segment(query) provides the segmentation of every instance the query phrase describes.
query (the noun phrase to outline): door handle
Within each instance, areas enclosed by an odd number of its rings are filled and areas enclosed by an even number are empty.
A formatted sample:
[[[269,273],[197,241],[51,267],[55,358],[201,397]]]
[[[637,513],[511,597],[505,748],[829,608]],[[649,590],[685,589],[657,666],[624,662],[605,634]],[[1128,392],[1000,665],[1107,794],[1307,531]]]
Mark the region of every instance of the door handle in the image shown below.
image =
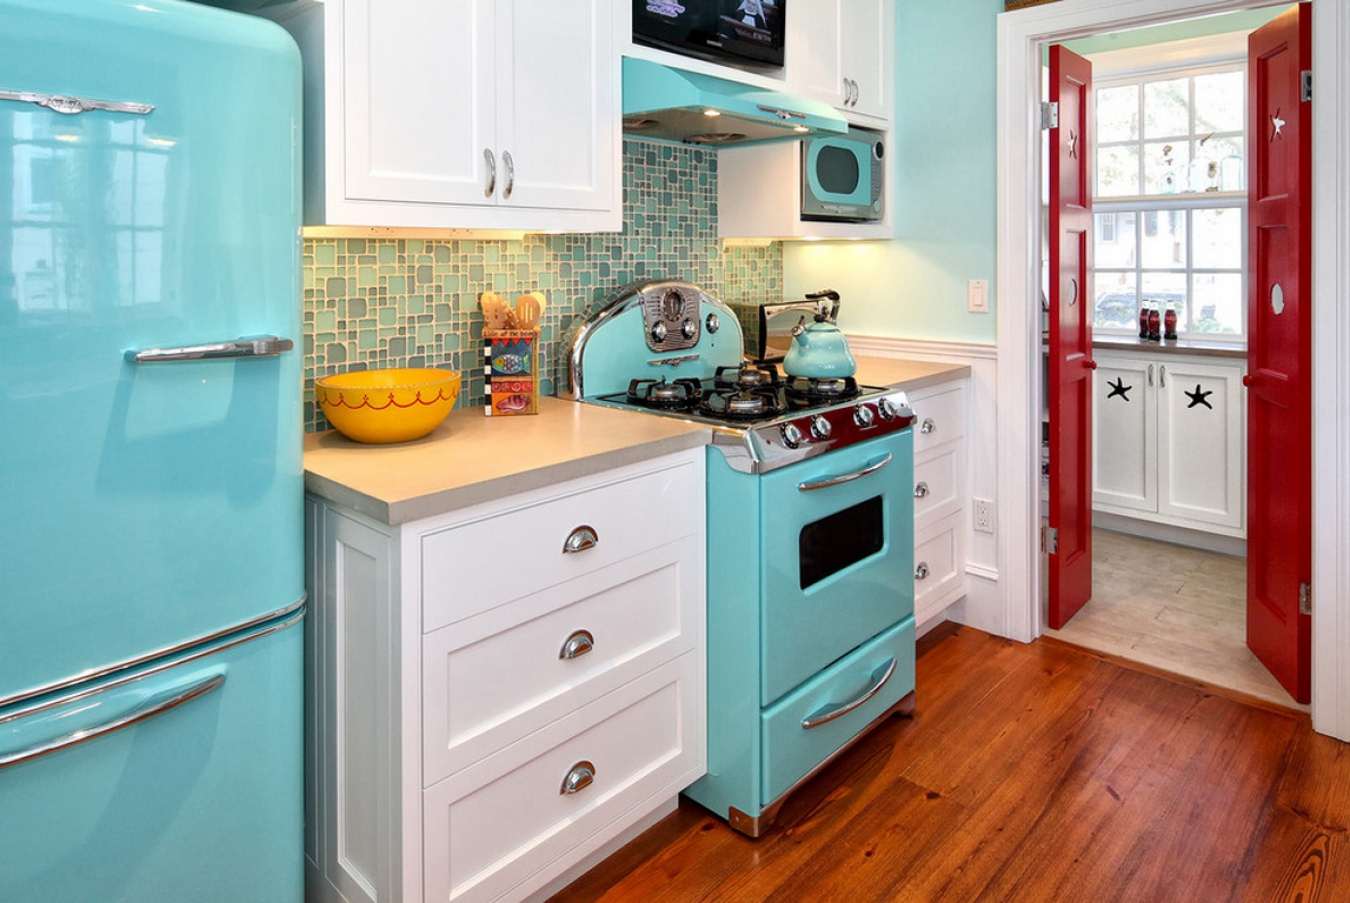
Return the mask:
[[[840,485],[857,480],[877,472],[889,465],[893,459],[893,453],[887,453],[880,459],[857,470],[843,474],[826,477],[817,480],[800,482],[798,486],[799,491],[806,492],[824,489]]]
[[[857,697],[847,702],[827,704],[809,715],[801,721],[801,727],[806,730],[815,729],[840,718],[859,708],[876,695],[892,677],[896,669],[897,660],[893,657],[873,671],[868,687]]]
[[[184,346],[125,351],[125,359],[132,363],[154,363],[178,361],[274,357],[292,349],[295,345],[291,339],[269,336],[246,337],[230,341]]]
[[[584,629],[573,632],[565,641],[559,653],[559,659],[564,660],[574,659],[593,650],[594,646],[594,635],[589,631]]]
[[[0,90],[0,100],[14,101],[34,104],[64,115],[74,115],[95,110],[142,115],[146,115],[154,111],[154,104],[128,101],[111,101],[78,96],[16,90]]]
[[[916,484],[914,491],[914,497],[921,499],[926,497],[930,494],[930,490],[926,481],[921,481]]]
[[[100,724],[76,730],[59,737],[45,741],[11,752],[0,752],[0,769],[39,758],[61,750],[72,747],[141,722],[208,693],[222,685],[227,677],[224,673],[217,672],[175,692],[154,697],[145,701],[122,714]]]
[[[1087,359],[1083,365],[1089,370],[1096,370],[1098,366],[1097,362],[1093,359]]]
[[[1166,387],[1166,365],[1159,365],[1159,369],[1160,387]]]
[[[490,198],[493,196],[496,186],[496,163],[495,156],[491,149],[485,148],[483,153],[488,172],[488,180],[484,190],[484,196]]]
[[[592,527],[588,525],[580,525],[572,530],[566,539],[562,550],[563,554],[574,554],[586,551],[598,545],[598,532]]]
[[[848,105],[851,94],[850,83],[849,79],[845,77],[842,79],[843,93],[843,98],[842,103],[846,106]]]
[[[1242,377],[1242,385],[1249,388],[1254,385],[1253,377],[1249,374],[1244,374]]]
[[[1150,363],[1147,368],[1147,382],[1150,387],[1154,385],[1154,365]]]
[[[931,571],[927,562],[921,560],[916,567],[915,572],[915,580],[925,580]]]
[[[503,187],[503,198],[508,200],[511,196],[514,188],[514,177],[515,173],[513,159],[509,151],[504,151],[502,156],[505,173],[505,183]]]
[[[595,765],[587,760],[582,760],[574,765],[564,777],[560,790],[560,795],[569,795],[574,794],[587,787],[593,783],[596,773]]]

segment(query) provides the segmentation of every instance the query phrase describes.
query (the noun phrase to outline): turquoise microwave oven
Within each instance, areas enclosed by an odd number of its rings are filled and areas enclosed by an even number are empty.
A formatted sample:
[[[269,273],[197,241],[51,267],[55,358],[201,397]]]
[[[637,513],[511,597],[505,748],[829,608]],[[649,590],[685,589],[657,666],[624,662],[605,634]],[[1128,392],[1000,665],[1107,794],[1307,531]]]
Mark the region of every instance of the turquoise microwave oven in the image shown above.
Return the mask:
[[[814,137],[803,140],[802,154],[801,219],[806,221],[847,222],[874,222],[882,220],[884,211],[885,149],[880,133],[854,128],[843,135]]]

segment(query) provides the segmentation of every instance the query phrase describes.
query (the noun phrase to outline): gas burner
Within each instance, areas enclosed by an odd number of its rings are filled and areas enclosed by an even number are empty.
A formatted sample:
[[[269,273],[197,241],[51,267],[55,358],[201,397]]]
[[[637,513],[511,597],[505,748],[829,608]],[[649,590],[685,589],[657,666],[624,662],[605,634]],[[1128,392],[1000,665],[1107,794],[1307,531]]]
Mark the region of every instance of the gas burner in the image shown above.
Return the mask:
[[[706,415],[736,421],[752,420],[776,415],[782,412],[783,406],[777,386],[761,386],[763,387],[735,390],[715,390],[705,395],[700,405],[700,411]]]
[[[649,379],[635,379],[630,382],[626,399],[631,403],[646,407],[667,410],[686,410],[695,406],[703,394],[700,382],[696,379],[684,378],[668,381],[663,378],[659,380]]]
[[[776,369],[771,368],[767,369],[751,365],[741,366],[719,366],[715,372],[714,384],[717,389],[752,389],[764,387],[778,388],[779,381]]]
[[[861,394],[858,385],[852,377],[826,378],[788,377],[786,384],[787,394],[790,401],[799,406],[833,402],[851,399]]]

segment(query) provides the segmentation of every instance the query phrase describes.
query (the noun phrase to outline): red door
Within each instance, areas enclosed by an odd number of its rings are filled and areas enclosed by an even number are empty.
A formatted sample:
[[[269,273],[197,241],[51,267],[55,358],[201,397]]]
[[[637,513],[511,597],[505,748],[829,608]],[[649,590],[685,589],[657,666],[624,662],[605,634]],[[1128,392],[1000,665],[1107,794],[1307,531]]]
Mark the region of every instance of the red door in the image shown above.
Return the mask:
[[[1249,36],[1249,303],[1248,392],[1248,541],[1247,641],[1250,648],[1299,703],[1310,701],[1310,615],[1301,612],[1300,599],[1310,602],[1311,538],[1311,104],[1303,100],[1301,72],[1311,69],[1311,7],[1301,2]]]
[[[1058,125],[1049,131],[1049,346],[1050,484],[1049,627],[1061,628],[1090,598],[1092,585],[1091,459],[1092,391],[1092,308],[1089,273],[1093,221],[1088,159],[1093,111],[1090,62],[1055,44],[1049,54],[1050,102],[1058,104]]]

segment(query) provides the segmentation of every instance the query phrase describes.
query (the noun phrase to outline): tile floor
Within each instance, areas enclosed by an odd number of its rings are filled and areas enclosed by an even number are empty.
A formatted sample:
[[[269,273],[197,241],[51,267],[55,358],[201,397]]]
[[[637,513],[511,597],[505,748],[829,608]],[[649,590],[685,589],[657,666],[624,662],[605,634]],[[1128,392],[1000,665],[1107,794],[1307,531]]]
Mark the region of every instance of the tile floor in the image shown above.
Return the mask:
[[[1047,636],[1246,693],[1258,698],[1306,711],[1307,707],[1296,704],[1245,645],[1245,559],[1097,529],[1094,533],[1094,590],[1092,600],[1061,630],[1046,630]]]

